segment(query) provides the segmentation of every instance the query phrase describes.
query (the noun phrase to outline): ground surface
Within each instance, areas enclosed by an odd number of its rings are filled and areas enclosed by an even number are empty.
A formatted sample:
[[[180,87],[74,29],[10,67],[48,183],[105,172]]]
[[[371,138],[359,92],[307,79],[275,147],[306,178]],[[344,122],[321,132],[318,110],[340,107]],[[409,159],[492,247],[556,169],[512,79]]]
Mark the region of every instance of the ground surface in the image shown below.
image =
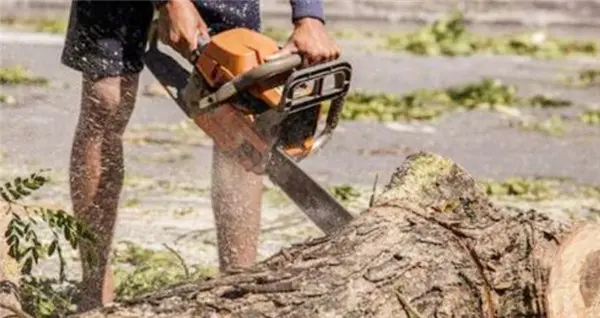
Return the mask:
[[[400,122],[387,124],[371,122],[343,122],[326,149],[301,163],[307,172],[326,185],[350,184],[362,189],[370,188],[377,173],[381,184],[386,183],[391,173],[410,152],[428,150],[450,157],[477,178],[501,179],[517,175],[571,178],[580,183],[600,184],[600,126],[575,125],[562,137],[509,127],[506,114],[478,111],[446,114],[436,122],[423,124]],[[191,263],[216,264],[215,237],[208,193],[211,144],[195,128],[185,124],[185,117],[169,99],[141,94],[126,137],[126,189],[122,197],[116,242],[131,241],[149,248],[164,249],[163,243],[169,244]],[[71,138],[77,120],[80,83],[80,76],[59,63],[62,42],[60,37],[41,36],[2,30],[0,65],[21,64],[52,81],[50,88],[22,87],[1,87],[2,93],[16,97],[17,105],[0,105],[1,181],[15,175],[48,168],[54,181],[40,196],[44,202],[69,210],[67,172]],[[518,86],[521,95],[543,93],[571,100],[582,105],[600,104],[600,90],[598,86],[585,89],[568,88],[560,77],[572,75],[582,68],[600,67],[599,59],[570,59],[544,61],[521,57],[504,57],[481,56],[454,58],[433,57],[427,58],[396,53],[368,52],[356,48],[356,43],[344,42],[344,55],[354,66],[353,88],[400,94],[418,88],[437,88],[477,81],[485,77],[493,77]],[[266,256],[283,246],[319,233],[293,206],[280,204],[285,200],[275,191],[268,191],[265,207],[261,255]],[[529,203],[517,202],[520,206],[542,207],[556,212],[581,215],[600,207],[599,199],[590,198],[583,200],[559,200]],[[357,212],[366,207],[368,195],[368,191],[351,206]],[[577,114],[584,106],[575,106],[559,112],[570,115]],[[153,82],[151,75],[144,70],[141,88]]]

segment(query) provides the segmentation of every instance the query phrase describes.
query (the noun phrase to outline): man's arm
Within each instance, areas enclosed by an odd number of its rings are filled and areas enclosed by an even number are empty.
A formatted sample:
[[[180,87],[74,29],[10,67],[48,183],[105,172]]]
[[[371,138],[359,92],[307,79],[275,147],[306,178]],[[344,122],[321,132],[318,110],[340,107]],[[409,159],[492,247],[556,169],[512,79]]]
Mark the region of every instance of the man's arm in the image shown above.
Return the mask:
[[[169,45],[183,56],[189,58],[197,45],[197,40],[199,36],[208,37],[208,29],[207,25],[191,0],[152,0],[153,4],[159,13],[158,26],[159,37],[162,42]]]
[[[325,20],[322,0],[289,0],[292,7],[292,21],[294,24],[294,30],[287,44],[277,53],[270,57],[270,59],[276,59],[292,53],[299,53],[305,58],[305,65],[312,65],[327,62],[338,58],[340,54],[340,49],[326,31],[325,26]]]
[[[325,23],[324,9],[323,8],[322,0],[289,0],[292,7],[292,20],[294,23],[303,18],[311,18],[319,20],[323,23]]]

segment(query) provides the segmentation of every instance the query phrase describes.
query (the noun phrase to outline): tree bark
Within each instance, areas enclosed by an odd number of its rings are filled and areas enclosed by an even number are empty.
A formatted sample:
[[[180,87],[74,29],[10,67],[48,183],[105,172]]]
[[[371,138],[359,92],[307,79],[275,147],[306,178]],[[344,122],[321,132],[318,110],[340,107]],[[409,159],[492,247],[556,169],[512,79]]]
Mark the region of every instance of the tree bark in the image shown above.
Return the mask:
[[[313,239],[286,249],[246,271],[198,282],[189,282],[163,289],[136,299],[84,314],[79,317],[399,317],[592,317],[600,311],[600,228],[597,224],[574,223],[569,220],[553,219],[539,212],[496,208],[477,187],[475,181],[464,169],[447,159],[430,153],[418,153],[408,157],[373,204],[348,226],[329,236]]]

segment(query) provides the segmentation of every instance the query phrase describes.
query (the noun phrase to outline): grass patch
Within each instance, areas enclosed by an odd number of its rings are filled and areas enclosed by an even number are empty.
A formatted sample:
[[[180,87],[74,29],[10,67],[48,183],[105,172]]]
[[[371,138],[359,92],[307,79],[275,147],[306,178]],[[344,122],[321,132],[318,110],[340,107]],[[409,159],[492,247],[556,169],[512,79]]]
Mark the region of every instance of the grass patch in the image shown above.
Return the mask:
[[[580,87],[587,87],[595,85],[600,85],[600,68],[598,69],[585,69],[580,71],[577,76],[571,77],[567,80],[569,84]]]
[[[189,160],[193,159],[193,155],[191,152],[180,150],[171,149],[164,152],[155,153],[151,154],[143,155],[135,155],[134,159],[141,162],[171,163],[178,163]]]
[[[196,265],[192,266],[187,266],[180,255],[173,250],[168,248],[167,251],[154,251],[130,242],[125,242],[125,248],[120,251],[115,251],[113,255],[113,262],[126,267],[131,267],[131,269],[127,269],[121,266],[115,270],[116,291],[117,297],[124,299],[137,296],[141,294],[183,281],[189,281],[213,276],[216,272],[215,268]]]
[[[265,188],[263,192],[263,197],[265,201],[270,207],[275,208],[283,208],[292,205],[293,203],[279,188],[273,187],[275,188]]]
[[[341,185],[337,186],[333,186],[329,188],[329,191],[335,199],[339,201],[343,204],[354,202],[361,197],[361,192],[355,188],[349,185]]]
[[[0,24],[5,26],[9,26],[14,28],[21,29],[29,30],[39,32],[58,34],[62,34],[66,33],[68,26],[68,21],[63,19],[41,18],[25,18],[8,17],[0,19]]]
[[[600,197],[600,186],[578,184],[573,180],[565,178],[541,177],[520,177],[516,176],[507,178],[504,180],[498,181],[486,179],[477,182],[486,195],[498,198],[511,198],[526,201],[539,201],[563,198],[596,198]]]
[[[182,145],[195,146],[206,146],[210,140],[204,132],[191,120],[184,120],[175,124],[161,124],[139,125],[134,125],[128,129],[123,139],[128,143],[142,146],[147,145],[172,146]]]
[[[545,34],[541,32],[511,36],[495,37],[485,36],[473,33],[468,30],[462,13],[458,12],[446,16],[414,32],[399,34],[391,34],[384,37],[384,48],[393,51],[406,51],[416,55],[431,56],[463,56],[484,53],[499,55],[514,55],[529,56],[537,58],[558,58],[575,55],[592,56],[598,55],[600,48],[599,44],[594,42],[561,40],[547,38]]]
[[[263,34],[269,37],[277,42],[286,42],[292,34],[292,30],[290,29],[286,29],[274,27],[266,27],[260,32]]]
[[[10,95],[0,94],[0,103],[3,104],[12,105],[16,104],[16,99],[12,96]]]
[[[49,81],[46,78],[32,75],[29,70],[21,65],[14,65],[7,67],[0,67],[0,84],[5,85],[9,85],[13,86],[20,85],[30,85],[43,86],[47,85]]]
[[[556,136],[560,136],[567,132],[567,124],[563,117],[559,115],[553,114],[550,118],[543,120],[522,120],[509,124],[513,127],[516,127],[528,131],[534,131],[543,133],[549,135]]]
[[[335,185],[326,187],[326,189],[336,200],[345,205],[357,203],[358,201],[364,193],[359,190],[355,187],[345,184]],[[295,204],[288,198],[283,191],[275,187],[273,188],[266,188],[263,192],[264,200],[273,208],[284,208]]]
[[[512,197],[527,200],[537,201],[551,198],[557,195],[557,188],[559,184],[558,180],[549,179],[516,177],[512,177],[502,181],[481,181],[480,184],[483,188],[486,195],[497,197]]]
[[[537,95],[527,98],[519,97],[516,86],[505,84],[498,80],[490,79],[484,79],[479,82],[440,90],[426,89],[418,90],[402,95],[397,95],[381,93],[371,93],[359,90],[348,93],[341,117],[346,120],[373,119],[381,121],[404,120],[431,120],[447,112],[463,109],[470,110],[477,109],[498,110],[504,106],[548,108],[566,107],[571,105],[571,101],[557,99],[542,95]],[[327,112],[328,107],[322,109]]]
[[[586,110],[581,114],[579,116],[580,121],[588,125],[593,125],[597,126],[600,125],[600,109],[590,109]]]

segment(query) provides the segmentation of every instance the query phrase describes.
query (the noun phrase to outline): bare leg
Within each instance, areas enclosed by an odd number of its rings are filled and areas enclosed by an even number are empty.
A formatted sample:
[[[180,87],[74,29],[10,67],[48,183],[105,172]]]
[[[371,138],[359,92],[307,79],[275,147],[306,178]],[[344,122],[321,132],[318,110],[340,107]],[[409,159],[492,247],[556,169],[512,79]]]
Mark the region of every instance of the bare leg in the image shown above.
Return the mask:
[[[80,246],[81,259],[85,262],[85,255],[93,255],[96,262],[91,266],[83,262],[82,299],[79,305],[79,311],[85,311],[112,301],[114,288],[109,263],[109,258],[119,199],[124,177],[122,136],[134,107],[138,83],[138,75],[132,75],[94,80],[84,75],[82,86],[81,109],[72,147],[70,173],[71,195],[75,217],[87,223],[96,236],[98,243],[94,246]]]
[[[215,147],[213,147],[212,200],[212,205],[216,223],[220,270],[226,272],[231,269],[248,267],[252,265],[256,258],[258,242],[258,238],[260,231],[260,213],[263,185],[261,176],[248,172],[232,158],[226,156]]]

